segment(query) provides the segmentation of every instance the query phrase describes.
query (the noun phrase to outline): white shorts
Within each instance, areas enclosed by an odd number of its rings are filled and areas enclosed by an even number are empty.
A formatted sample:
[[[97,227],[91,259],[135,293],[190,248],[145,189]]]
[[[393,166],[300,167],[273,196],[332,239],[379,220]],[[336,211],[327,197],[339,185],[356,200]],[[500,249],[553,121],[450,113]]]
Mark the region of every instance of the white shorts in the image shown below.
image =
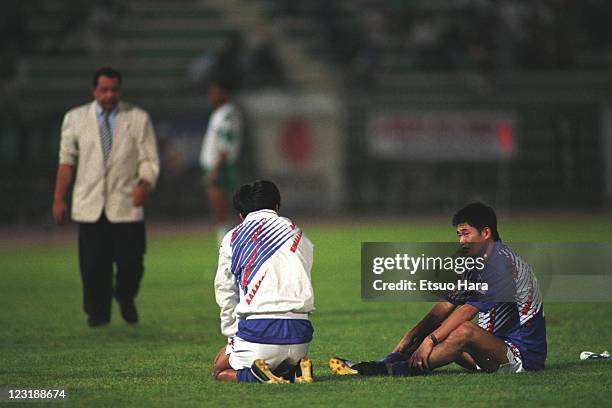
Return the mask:
[[[295,344],[265,344],[249,342],[236,336],[228,344],[226,348],[226,354],[230,354],[229,363],[234,370],[238,370],[246,367],[250,368],[253,363],[256,359],[264,359],[271,369],[275,369],[278,365],[284,361],[294,365],[298,363],[300,359],[306,356],[308,351],[309,343]]]
[[[525,371],[522,364],[522,360],[520,352],[516,346],[512,343],[508,341],[505,341],[507,348],[507,355],[508,363],[500,365],[497,371],[499,373],[517,373]]]

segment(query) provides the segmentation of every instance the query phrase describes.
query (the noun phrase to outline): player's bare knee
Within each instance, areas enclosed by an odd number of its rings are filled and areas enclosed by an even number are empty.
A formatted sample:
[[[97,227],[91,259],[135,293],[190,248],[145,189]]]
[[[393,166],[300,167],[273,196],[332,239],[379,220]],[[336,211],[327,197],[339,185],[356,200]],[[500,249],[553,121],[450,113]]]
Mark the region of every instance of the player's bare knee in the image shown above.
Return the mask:
[[[472,338],[474,333],[475,327],[473,323],[469,322],[464,322],[455,329],[449,336],[449,340],[465,344],[469,342]]]
[[[213,364],[213,368],[212,373],[213,378],[218,379],[219,374],[227,368],[220,358],[215,358],[215,360]]]
[[[229,356],[225,352],[225,345],[219,351],[215,357],[213,361],[213,369],[212,374],[215,379],[224,369],[230,368],[229,361]]]
[[[226,368],[215,365],[213,368],[212,375],[215,380],[220,380],[219,376]]]

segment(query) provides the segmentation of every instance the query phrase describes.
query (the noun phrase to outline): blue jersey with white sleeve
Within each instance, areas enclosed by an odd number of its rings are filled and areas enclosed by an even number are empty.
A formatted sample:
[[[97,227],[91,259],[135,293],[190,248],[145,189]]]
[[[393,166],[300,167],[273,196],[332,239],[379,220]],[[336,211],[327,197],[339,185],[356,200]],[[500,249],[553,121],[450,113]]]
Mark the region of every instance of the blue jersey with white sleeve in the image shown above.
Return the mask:
[[[472,282],[487,283],[489,289],[484,291],[465,290],[448,292],[447,300],[456,305],[469,304],[479,309],[478,325],[482,328],[505,341],[513,344],[520,350],[523,367],[527,370],[540,370],[544,368],[547,353],[546,330],[543,308],[542,296],[537,279],[530,265],[510,248],[500,241],[496,241],[491,254],[486,261],[484,269],[479,271],[474,269],[464,273],[463,279]]]

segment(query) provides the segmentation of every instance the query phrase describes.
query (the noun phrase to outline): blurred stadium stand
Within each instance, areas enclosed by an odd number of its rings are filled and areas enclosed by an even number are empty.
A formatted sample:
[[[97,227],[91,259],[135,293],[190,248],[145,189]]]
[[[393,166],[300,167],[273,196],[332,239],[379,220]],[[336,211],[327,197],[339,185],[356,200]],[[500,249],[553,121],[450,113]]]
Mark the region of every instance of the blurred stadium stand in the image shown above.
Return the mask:
[[[49,222],[61,118],[66,109],[90,100],[90,76],[98,66],[111,63],[124,73],[124,98],[149,110],[159,128],[163,168],[162,179],[148,210],[153,217],[193,216],[207,213],[193,152],[197,150],[210,108],[205,96],[206,80],[220,68],[239,79],[244,98],[257,101],[257,95],[321,94],[338,100],[342,149],[337,158],[346,187],[333,210],[394,212],[445,210],[472,199],[482,199],[509,209],[602,209],[610,205],[610,157],[604,118],[612,97],[612,38],[608,34],[612,3],[603,1],[419,0],[406,1],[336,0],[177,0],[95,1],[63,0],[3,1],[2,25],[0,163],[2,169],[0,215],[1,222]],[[517,151],[507,161],[397,160],[372,155],[370,125],[380,112],[395,112],[398,117],[412,113],[510,112],[516,119],[512,129]],[[255,138],[250,136],[244,150],[246,178],[259,178]]]

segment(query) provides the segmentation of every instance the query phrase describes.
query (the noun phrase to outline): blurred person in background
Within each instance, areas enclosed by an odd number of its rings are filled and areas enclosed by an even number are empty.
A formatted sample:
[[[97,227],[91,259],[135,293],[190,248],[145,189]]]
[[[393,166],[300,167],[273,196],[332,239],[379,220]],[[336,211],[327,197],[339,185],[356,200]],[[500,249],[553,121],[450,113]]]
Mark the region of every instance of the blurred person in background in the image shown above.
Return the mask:
[[[204,181],[216,228],[218,243],[230,228],[228,224],[230,205],[230,198],[237,187],[238,179],[238,170],[237,161],[239,156],[242,139],[243,118],[241,112],[233,102],[232,95],[234,84],[231,77],[218,76],[210,82],[208,94],[211,103],[214,109],[210,117],[200,153],[200,164],[203,170]]]
[[[112,296],[118,301],[123,319],[129,324],[138,323],[138,315],[134,301],[138,292],[144,269],[144,256],[146,243],[143,206],[156,182],[159,172],[159,163],[155,133],[148,114],[144,110],[120,101],[121,93],[121,73],[110,67],[102,67],[93,76],[93,91],[94,101],[71,109],[64,117],[62,126],[58,168],[53,205],[53,215],[57,224],[62,223],[68,214],[66,195],[76,170],[76,178],[72,199],[72,219],[78,223],[78,244],[80,269],[83,286],[83,300],[88,326],[93,327],[110,323]],[[113,264],[117,265],[116,280],[113,271]]]

